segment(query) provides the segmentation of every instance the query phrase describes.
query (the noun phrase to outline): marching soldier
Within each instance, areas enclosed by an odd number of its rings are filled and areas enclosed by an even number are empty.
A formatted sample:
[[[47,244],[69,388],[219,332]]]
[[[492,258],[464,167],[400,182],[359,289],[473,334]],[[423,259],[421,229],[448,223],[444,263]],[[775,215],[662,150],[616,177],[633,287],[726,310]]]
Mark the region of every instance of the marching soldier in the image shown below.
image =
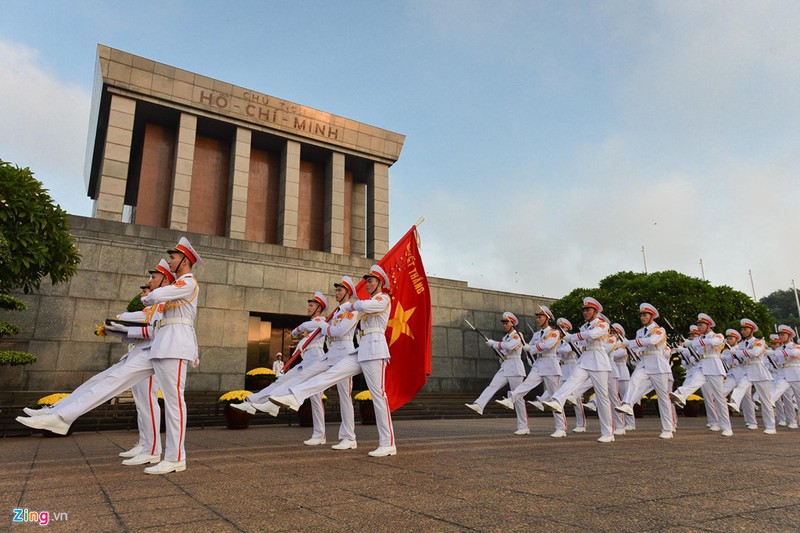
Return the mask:
[[[354,425],[354,415],[351,397],[352,389],[352,378],[362,372],[357,357],[357,351],[353,342],[354,333],[358,323],[358,315],[351,310],[343,311],[341,306],[355,295],[355,287],[350,276],[343,276],[340,282],[335,284],[335,296],[339,306],[334,312],[330,322],[321,326],[321,331],[325,336],[329,345],[328,362],[333,365],[324,372],[290,387],[288,394],[272,400],[295,410],[308,398],[320,393],[335,384],[339,392],[341,416],[342,420],[339,433],[340,442],[331,448],[338,450],[357,449],[357,444]]]
[[[796,400],[800,398],[800,349],[793,341],[795,334],[794,330],[790,327],[786,325],[780,325],[778,328],[779,339],[781,344],[774,352],[774,358],[776,362],[781,368],[773,384],[771,397],[776,398],[793,393]]]
[[[567,398],[572,396],[587,378],[591,379],[595,392],[595,401],[600,422],[601,436],[598,441],[603,443],[614,442],[613,421],[609,397],[608,386],[609,375],[611,371],[611,364],[604,349],[604,345],[609,333],[609,324],[598,317],[603,308],[597,300],[591,297],[586,297],[583,301],[582,314],[586,322],[576,334],[565,335],[564,340],[568,342],[584,342],[586,347],[578,362],[578,366],[570,377],[558,390],[553,396],[551,400],[542,402],[546,408],[558,413],[563,413],[563,406]]]
[[[625,342],[626,346],[638,353],[642,363],[631,378],[631,383],[623,404],[615,409],[633,417],[632,405],[640,398],[632,396],[648,380],[655,390],[658,400],[662,429],[660,438],[669,439],[673,437],[674,428],[673,424],[672,409],[669,399],[669,381],[671,374],[668,351],[665,356],[666,338],[666,331],[654,321],[659,315],[657,308],[651,304],[642,302],[639,309],[639,318],[643,327],[637,330],[636,337]]]
[[[731,401],[728,405],[735,411],[739,412],[739,403],[744,396],[751,391],[751,386],[755,387],[761,401],[761,412],[766,434],[776,434],[775,422],[774,405],[771,394],[771,386],[772,376],[764,363],[764,358],[766,346],[763,340],[755,338],[754,334],[758,329],[757,323],[747,318],[743,318],[740,322],[742,340],[734,353],[739,359],[744,361],[745,372],[740,378],[736,387],[731,396]]]
[[[489,340],[485,344],[501,354],[503,359],[500,368],[491,381],[474,403],[464,405],[481,415],[487,403],[499,390],[508,385],[511,391],[520,386],[525,376],[524,366],[521,359],[522,345],[521,336],[516,332],[515,327],[518,323],[517,317],[512,312],[504,312],[501,321],[505,335],[501,341]],[[517,426],[516,435],[525,435],[530,433],[528,425],[527,412],[522,395],[513,402],[517,417]]]
[[[562,363],[562,383],[567,381],[577,367],[580,354],[574,352],[571,345],[562,339],[557,351]],[[572,432],[577,433],[585,433],[587,424],[581,396],[576,399],[574,410],[576,421]],[[562,317],[555,322],[565,335],[572,330],[572,325],[570,321]],[[540,400],[537,405],[532,402],[530,402],[540,410],[544,410]],[[551,395],[548,395],[542,399],[550,399]]]
[[[294,338],[306,334],[296,349],[301,351],[303,360],[264,389],[247,397],[244,402],[231,404],[233,408],[254,414],[258,411],[265,412],[276,417],[280,406],[269,399],[274,396],[281,396],[287,394],[291,386],[311,378],[326,371],[330,366],[324,348],[325,336],[314,333],[328,323],[322,315],[327,307],[327,298],[317,290],[307,302],[307,315],[309,319],[290,332]],[[320,392],[310,397],[313,425],[312,436],[304,442],[305,445],[314,446],[326,444],[324,409]]]
[[[556,350],[560,341],[560,335],[549,323],[555,318],[547,306],[540,306],[540,310],[535,315],[539,330],[531,337],[530,342],[523,348],[530,354],[535,357],[530,373],[520,385],[512,390],[507,398],[496,401],[508,409],[513,409],[517,401],[523,399],[526,394],[544,382],[546,391],[552,394],[559,388],[562,373]],[[554,413],[555,431],[550,436],[556,438],[566,437],[566,418],[563,413]]]
[[[734,329],[728,329],[725,334],[726,346],[721,355],[723,362],[728,368],[728,372],[725,378],[723,389],[723,397],[727,398],[738,386],[747,374],[747,369],[742,358],[735,355],[735,348],[742,340],[740,333]],[[754,430],[758,428],[757,423],[751,385],[737,389],[737,396],[727,404],[735,412],[740,412],[740,404],[747,429]]]
[[[700,334],[691,344],[692,348],[701,356],[700,371],[692,375],[692,379],[685,381],[683,385],[675,391],[670,393],[670,397],[675,404],[681,407],[685,406],[687,396],[691,394],[704,384],[706,385],[706,399],[710,398],[714,405],[720,406],[716,413],[723,436],[728,437],[733,436],[727,406],[722,395],[725,371],[720,356],[724,343],[723,336],[712,331],[715,323],[711,317],[704,313],[699,313],[697,325]]]

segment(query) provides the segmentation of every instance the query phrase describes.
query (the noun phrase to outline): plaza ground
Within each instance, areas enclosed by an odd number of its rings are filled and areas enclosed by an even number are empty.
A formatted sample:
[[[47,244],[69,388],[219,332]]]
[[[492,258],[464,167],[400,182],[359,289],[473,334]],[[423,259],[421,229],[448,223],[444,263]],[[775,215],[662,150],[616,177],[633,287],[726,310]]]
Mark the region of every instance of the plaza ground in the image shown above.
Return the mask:
[[[660,440],[657,417],[639,419],[639,429],[608,444],[596,443],[597,419],[590,419],[590,433],[550,439],[550,418],[531,418],[532,435],[514,436],[514,419],[476,417],[457,420],[399,420],[394,424],[399,455],[385,458],[369,458],[366,453],[378,445],[376,427],[357,425],[359,448],[348,452],[301,445],[311,431],[295,426],[260,426],[238,431],[220,428],[190,429],[187,435],[187,471],[163,476],[144,475],[141,467],[122,467],[118,453],[129,448],[137,438],[133,431],[87,432],[60,438],[44,438],[38,435],[0,439],[3,466],[0,487],[2,527],[21,532],[38,526],[12,523],[13,508],[50,512],[50,528],[60,531],[131,531],[162,530],[210,532],[239,531],[713,531],[790,531],[800,523],[800,431],[781,428],[775,437],[744,429],[740,418],[735,418],[735,436],[727,439],[705,429],[705,418],[681,418],[675,440]],[[327,425],[329,444],[336,443],[337,425]]]

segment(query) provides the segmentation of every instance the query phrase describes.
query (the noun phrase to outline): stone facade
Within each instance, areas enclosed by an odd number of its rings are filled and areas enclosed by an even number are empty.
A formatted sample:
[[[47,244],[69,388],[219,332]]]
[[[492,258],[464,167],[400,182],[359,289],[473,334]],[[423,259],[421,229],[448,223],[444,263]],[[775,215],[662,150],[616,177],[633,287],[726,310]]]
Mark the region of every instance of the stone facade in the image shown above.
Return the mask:
[[[54,286],[44,285],[40,294],[19,296],[30,306],[26,312],[1,312],[0,319],[21,325],[21,334],[1,344],[3,348],[30,351],[40,359],[34,366],[5,368],[0,381],[1,390],[68,391],[118,360],[127,348],[117,340],[94,336],[95,326],[125,309],[151,269],[177,241],[183,232],[71,215],[72,234],[82,258],[78,273],[69,283]],[[195,272],[200,284],[197,330],[202,364],[189,370],[188,390],[223,391],[243,387],[246,369],[248,319],[252,313],[270,313],[294,316],[301,322],[309,295],[318,289],[328,293],[343,273],[356,277],[373,263],[370,259],[218,237],[187,234],[205,261]],[[500,338],[500,314],[508,309],[532,324],[537,304],[552,301],[523,295],[470,288],[465,282],[430,277],[431,298],[433,309],[432,372],[425,391],[481,390],[498,368],[496,357],[477,334],[466,327],[465,318],[488,335]]]

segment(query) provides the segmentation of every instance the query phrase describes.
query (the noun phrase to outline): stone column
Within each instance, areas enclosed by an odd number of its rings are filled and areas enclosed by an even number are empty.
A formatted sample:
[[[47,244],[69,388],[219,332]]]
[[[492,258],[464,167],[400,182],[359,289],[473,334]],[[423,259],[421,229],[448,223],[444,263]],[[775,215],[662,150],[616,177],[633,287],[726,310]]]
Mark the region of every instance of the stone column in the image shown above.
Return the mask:
[[[232,163],[232,175],[231,184],[228,226],[228,237],[243,240],[245,236],[247,213],[247,204],[250,158],[252,131],[239,127],[236,131],[234,141]]]
[[[352,187],[352,196],[351,200],[352,204],[352,218],[351,222],[352,226],[352,230],[351,255],[359,257],[366,257],[366,184],[354,181]]]
[[[186,231],[188,227],[189,208],[197,123],[197,117],[186,113],[181,113],[178,133],[176,154],[175,169],[170,207],[169,228],[175,230]]]
[[[300,165],[300,143],[291,140],[287,140],[282,153],[280,180],[280,192],[278,224],[278,236],[279,244],[288,247],[297,247],[297,239]]]
[[[389,249],[389,210],[388,165],[374,162],[370,171],[367,180],[367,256],[376,260],[381,259]]]
[[[117,221],[122,221],[123,211],[129,166],[136,105],[136,101],[116,94],[112,94],[109,114],[107,131],[103,153],[97,194],[93,208],[95,218]]]
[[[345,184],[344,180],[345,170],[345,158],[343,153],[332,152],[326,168],[326,192],[327,202],[325,207],[324,240],[324,251],[337,254],[344,254],[344,206],[345,200],[344,196]]]

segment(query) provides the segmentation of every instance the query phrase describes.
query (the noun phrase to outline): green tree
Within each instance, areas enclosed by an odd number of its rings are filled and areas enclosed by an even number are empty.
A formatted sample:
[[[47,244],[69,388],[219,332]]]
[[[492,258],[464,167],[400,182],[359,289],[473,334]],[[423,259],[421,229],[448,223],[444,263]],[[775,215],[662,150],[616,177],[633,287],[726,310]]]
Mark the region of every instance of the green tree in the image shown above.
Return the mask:
[[[584,322],[580,314],[583,296],[593,296],[604,305],[604,314],[624,327],[630,338],[639,327],[638,308],[640,303],[648,302],[656,306],[661,316],[658,322],[666,327],[668,333],[672,335],[685,335],[690,325],[696,323],[697,314],[701,312],[709,314],[717,324],[715,330],[721,332],[730,327],[738,328],[740,319],[744,317],[752,318],[761,328],[757,335],[771,331],[774,320],[766,306],[753,300],[745,294],[726,286],[713,286],[709,282],[673,271],[649,273],[618,272],[601,280],[598,287],[593,289],[577,288],[552,305],[555,316],[566,316],[576,327]],[[668,326],[667,321],[674,327],[675,332]]]
[[[28,168],[20,168],[0,159],[0,233],[5,237],[10,255],[0,271],[0,292],[7,292],[20,287],[25,293],[39,290],[42,277],[49,276],[52,285],[65,282],[75,275],[80,258],[71,236],[66,212],[54,203],[47,191]]]
[[[800,318],[798,318],[798,311],[795,296],[793,289],[787,289],[785,290],[777,290],[762,298],[759,301],[768,308],[770,312],[778,324],[785,324],[794,327],[800,327]]]
[[[75,275],[80,258],[70,235],[66,212],[54,203],[47,191],[27,167],[22,169],[0,159],[0,309],[22,311],[26,309],[25,303],[8,293],[15,289],[21,289],[26,293],[39,290],[41,277],[49,276],[52,285],[65,282]],[[0,365],[30,364],[36,361],[36,356],[25,352],[9,350],[0,351]],[[20,327],[0,321],[0,339],[18,334]]]

